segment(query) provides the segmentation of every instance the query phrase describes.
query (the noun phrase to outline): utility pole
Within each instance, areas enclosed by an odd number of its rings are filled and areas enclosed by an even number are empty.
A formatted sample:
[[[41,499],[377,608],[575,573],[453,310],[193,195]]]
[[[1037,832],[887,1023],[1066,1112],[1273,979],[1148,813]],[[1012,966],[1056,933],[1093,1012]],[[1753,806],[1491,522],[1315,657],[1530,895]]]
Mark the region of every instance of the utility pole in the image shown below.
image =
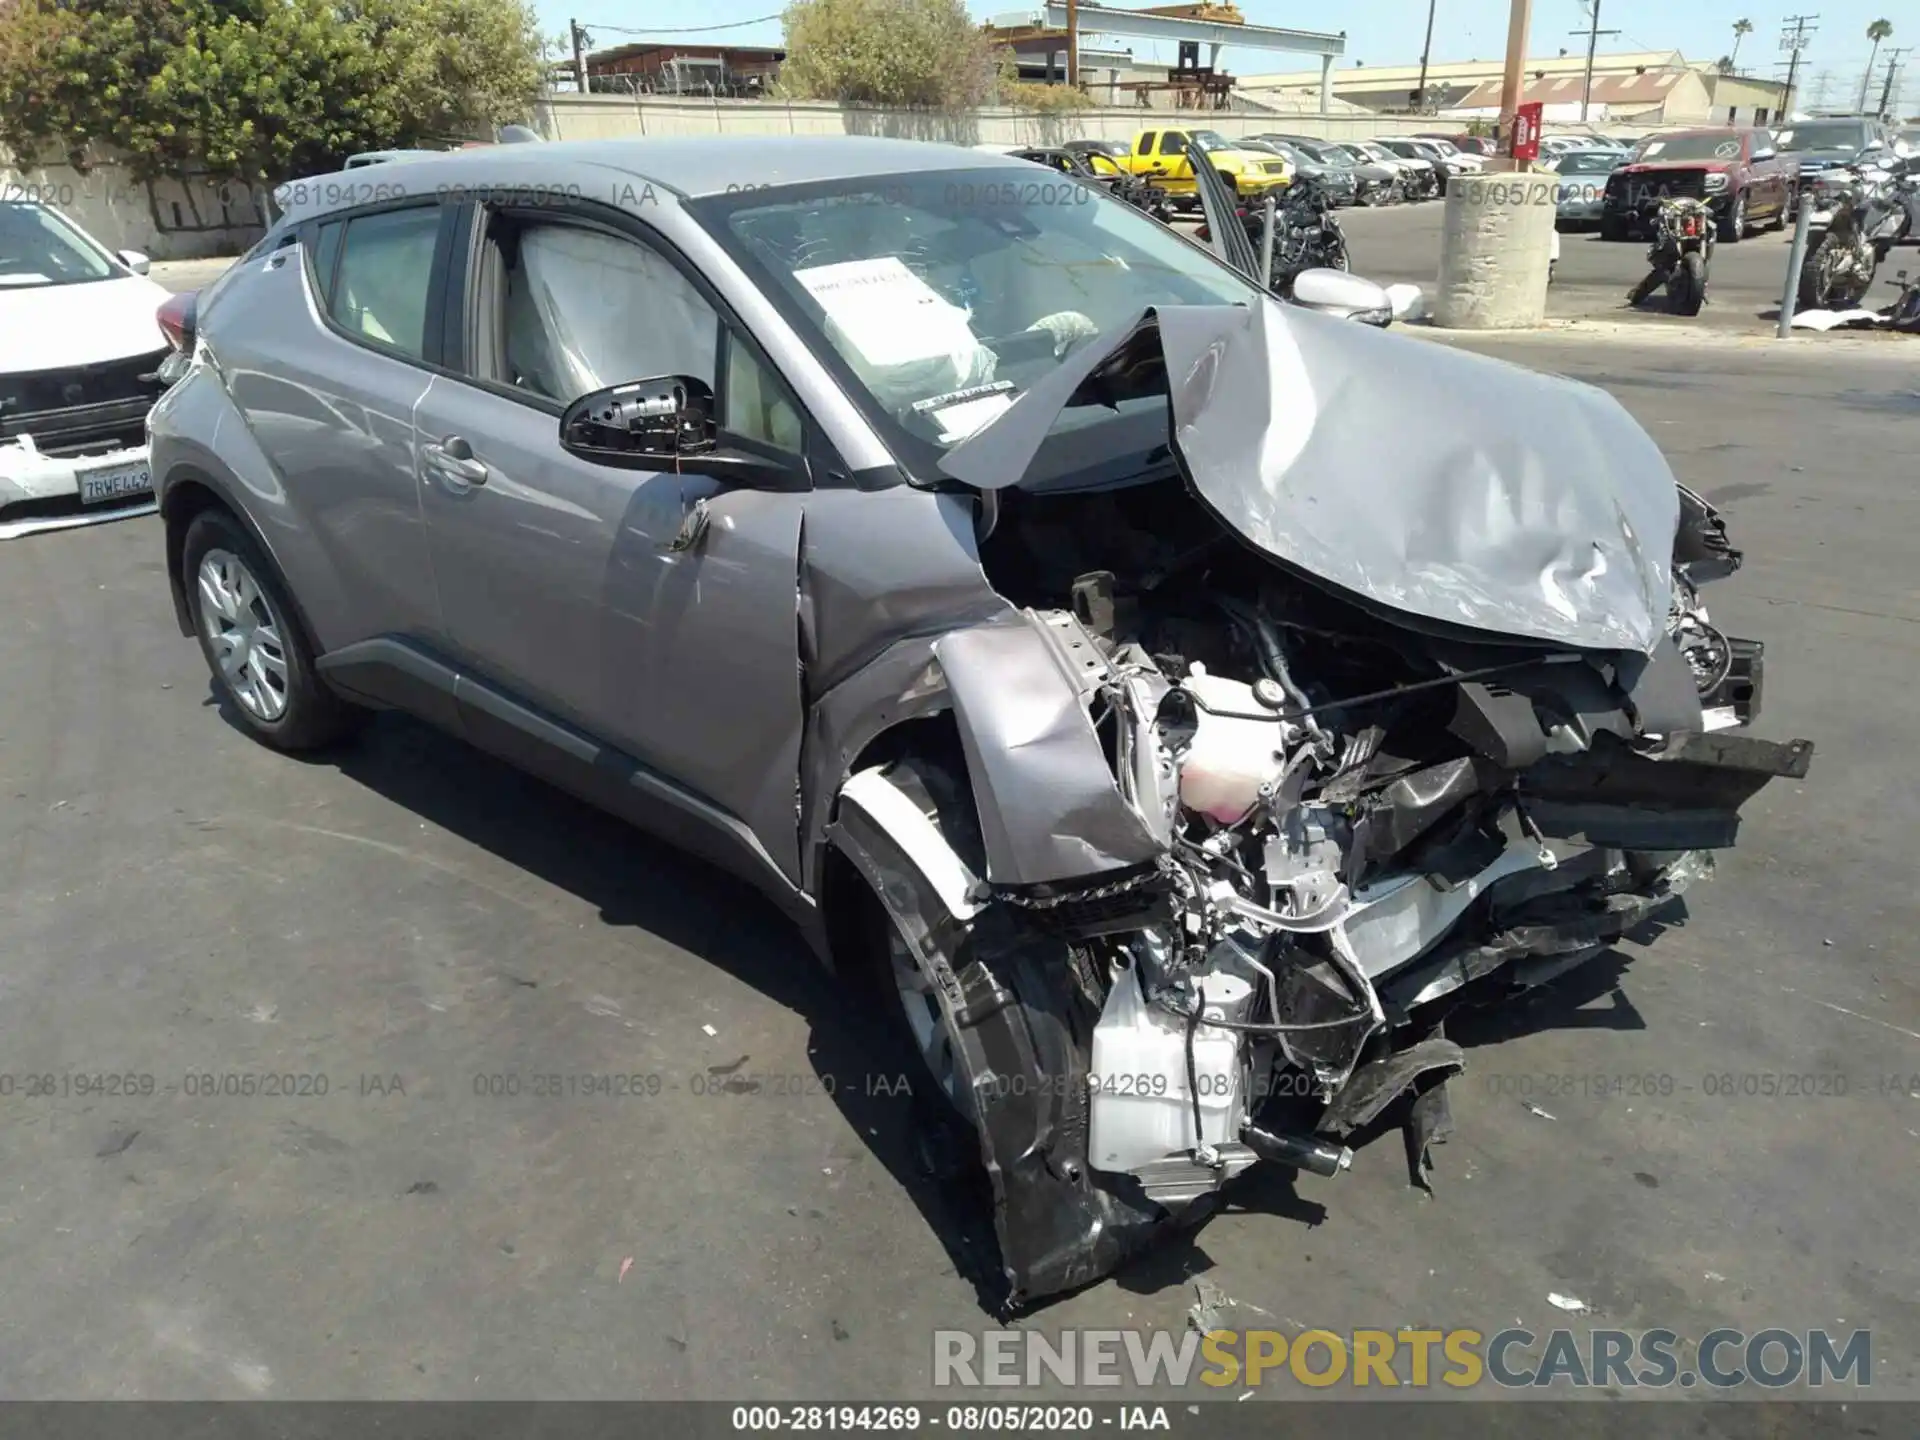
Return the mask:
[[[1505,159],[1504,170],[1520,169],[1522,163],[1512,160],[1514,116],[1523,96],[1523,71],[1531,18],[1531,0],[1512,0],[1508,43],[1504,69],[1500,117],[1500,153]]]
[[[1415,107],[1416,113],[1424,114],[1426,103],[1426,84],[1437,0],[1429,0],[1429,12],[1421,60],[1419,81],[1415,96]]]
[[[1070,88],[1078,88],[1078,27],[1077,0],[1066,0],[1067,32],[1067,83]]]
[[[1782,118],[1790,118],[1800,57],[1811,35],[1818,28],[1811,25],[1821,17],[1815,14],[1790,16],[1784,20],[1780,48],[1789,52],[1788,71],[1782,103]]]
[[[577,91],[582,94],[587,93],[587,81],[584,58],[584,49],[587,37],[585,32],[576,19],[569,19],[569,28],[573,61],[573,68]]]
[[[1887,72],[1879,107],[1878,115],[1883,119],[1888,116],[1893,97],[1897,74],[1904,57],[1912,52],[1912,47],[1904,47],[1889,50],[1887,56]]]
[[[1589,29],[1585,31],[1568,32],[1574,35],[1587,34],[1589,42],[1585,70],[1580,119],[1583,124],[1588,122],[1591,91],[1598,38],[1602,35],[1614,36],[1622,32],[1615,30],[1599,30],[1600,6],[1601,0],[1590,0],[1592,10]]]

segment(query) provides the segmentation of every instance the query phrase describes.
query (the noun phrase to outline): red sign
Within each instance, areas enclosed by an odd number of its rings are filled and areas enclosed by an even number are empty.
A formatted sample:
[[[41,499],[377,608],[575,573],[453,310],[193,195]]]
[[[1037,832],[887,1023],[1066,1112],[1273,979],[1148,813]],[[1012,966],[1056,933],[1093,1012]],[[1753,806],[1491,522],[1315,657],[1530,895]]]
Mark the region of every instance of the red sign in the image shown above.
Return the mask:
[[[1538,157],[1543,108],[1541,101],[1518,106],[1513,119],[1511,153],[1514,159],[1531,162]]]

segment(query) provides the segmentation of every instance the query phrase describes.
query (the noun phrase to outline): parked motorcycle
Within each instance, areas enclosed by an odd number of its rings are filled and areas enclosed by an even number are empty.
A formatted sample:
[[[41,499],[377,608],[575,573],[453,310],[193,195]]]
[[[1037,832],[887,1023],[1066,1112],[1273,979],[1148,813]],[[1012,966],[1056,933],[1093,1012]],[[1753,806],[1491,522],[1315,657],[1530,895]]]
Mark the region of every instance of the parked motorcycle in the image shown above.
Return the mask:
[[[1903,270],[1897,273],[1895,282],[1902,293],[1885,314],[1890,328],[1904,332],[1920,334],[1920,278],[1910,278],[1907,271]]]
[[[1823,230],[1810,231],[1807,251],[1798,280],[1798,305],[1801,310],[1818,309],[1844,310],[1857,307],[1870,288],[1887,251],[1920,228],[1920,171],[1911,160],[1902,160],[1884,179],[1870,180],[1852,171],[1839,185],[1830,223]]]
[[[1349,270],[1349,258],[1345,236],[1333,211],[1332,199],[1316,180],[1300,177],[1276,200],[1270,289],[1284,298],[1290,298],[1295,277],[1309,269]],[[1263,243],[1265,202],[1255,205],[1237,204],[1235,212],[1257,254]],[[1210,239],[1205,223],[1199,228],[1198,239]]]
[[[1710,208],[1704,200],[1687,197],[1668,197],[1661,199],[1653,219],[1653,237],[1647,255],[1650,271],[1628,294],[1629,304],[1639,306],[1665,286],[1667,309],[1670,314],[1695,317],[1706,303],[1709,267],[1716,240],[1716,225]]]

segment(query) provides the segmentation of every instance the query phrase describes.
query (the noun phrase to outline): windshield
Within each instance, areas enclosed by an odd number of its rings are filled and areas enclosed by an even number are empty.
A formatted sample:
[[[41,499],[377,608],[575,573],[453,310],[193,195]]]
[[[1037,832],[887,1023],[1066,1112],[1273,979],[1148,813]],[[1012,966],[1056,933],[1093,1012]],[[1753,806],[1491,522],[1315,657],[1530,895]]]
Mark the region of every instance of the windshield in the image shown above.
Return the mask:
[[[1621,164],[1621,157],[1617,152],[1573,151],[1564,153],[1557,158],[1556,167],[1559,174],[1594,174],[1609,173]]]
[[[21,201],[0,201],[0,289],[32,288],[109,279],[120,273],[120,268],[82,234],[54,212],[38,204]]]
[[[984,167],[909,175],[886,175],[709,197],[688,208],[750,275],[869,415],[910,468],[930,476],[940,454],[990,421],[1079,347],[1155,305],[1248,304],[1259,292],[1196,245],[1137,210],[1077,181],[1031,184],[1020,173]],[[1053,464],[1062,474],[1165,445],[1165,398],[1070,410],[1054,427],[1089,431],[1052,455],[1043,447],[1035,478]]]
[[[1862,149],[1868,138],[1866,127],[1854,122],[1827,123],[1811,122],[1796,125],[1778,133],[1778,148],[1784,152],[1800,152],[1816,150],[1836,150],[1851,153]]]
[[[1656,137],[1647,141],[1635,158],[1640,161],[1732,161],[1741,158],[1742,142],[1739,136],[1712,132],[1701,134],[1687,134]]]
[[[1220,151],[1229,151],[1235,148],[1232,142],[1218,132],[1207,130],[1191,131],[1191,141],[1204,153],[1214,153]]]

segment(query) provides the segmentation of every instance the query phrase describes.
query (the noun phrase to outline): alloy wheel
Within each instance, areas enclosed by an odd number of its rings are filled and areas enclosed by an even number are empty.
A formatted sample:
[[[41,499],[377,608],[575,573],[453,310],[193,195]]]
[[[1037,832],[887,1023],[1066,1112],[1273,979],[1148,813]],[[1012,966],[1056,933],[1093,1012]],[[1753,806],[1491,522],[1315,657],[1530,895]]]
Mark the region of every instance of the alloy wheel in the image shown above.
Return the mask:
[[[285,715],[288,699],[289,673],[284,623],[259,583],[243,561],[230,551],[217,548],[208,551],[200,565],[197,580],[201,621],[219,670],[235,700],[256,720],[271,724]]]
[[[890,969],[901,1008],[914,1042],[934,1083],[962,1115],[971,1114],[970,1098],[962,1082],[960,1069],[939,994],[898,927],[889,926],[888,939]]]

